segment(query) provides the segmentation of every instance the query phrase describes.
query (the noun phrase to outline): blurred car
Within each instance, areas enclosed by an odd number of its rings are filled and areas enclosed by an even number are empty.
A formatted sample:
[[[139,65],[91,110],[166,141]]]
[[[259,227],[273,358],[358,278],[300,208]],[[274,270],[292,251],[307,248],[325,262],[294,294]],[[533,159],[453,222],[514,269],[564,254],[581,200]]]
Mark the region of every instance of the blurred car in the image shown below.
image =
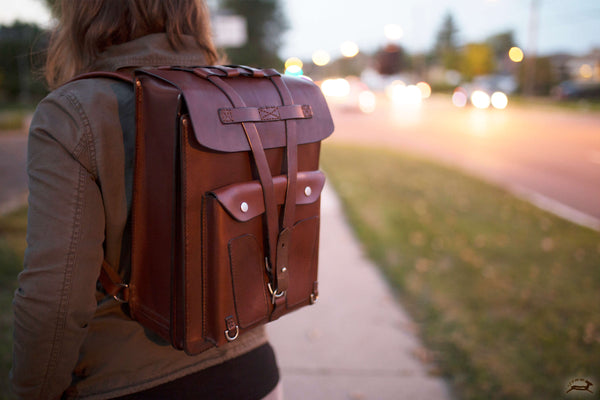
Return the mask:
[[[560,100],[589,99],[587,100],[600,100],[600,82],[564,81],[553,89],[553,93],[554,97]]]
[[[508,104],[508,96],[516,90],[517,84],[512,76],[498,74],[496,75],[489,75],[476,77],[470,82],[456,88],[453,94],[452,101],[458,107],[464,107],[469,104],[480,109],[492,108],[499,109],[505,109]]]
[[[365,113],[370,113],[374,111],[376,106],[376,96],[369,90],[368,86],[357,77],[349,77],[345,78],[335,78],[327,79],[319,83],[322,91],[330,105],[336,105],[342,109],[349,111],[359,111]]]

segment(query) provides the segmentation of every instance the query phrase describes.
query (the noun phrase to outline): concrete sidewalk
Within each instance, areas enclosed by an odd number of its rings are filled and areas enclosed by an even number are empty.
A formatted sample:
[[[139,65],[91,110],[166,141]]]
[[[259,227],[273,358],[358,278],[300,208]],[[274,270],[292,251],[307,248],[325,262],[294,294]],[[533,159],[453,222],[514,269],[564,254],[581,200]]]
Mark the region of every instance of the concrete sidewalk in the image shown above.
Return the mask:
[[[443,379],[429,374],[428,369],[415,355],[423,351],[414,333],[414,325],[406,313],[397,303],[376,267],[366,258],[343,216],[339,200],[331,188],[326,186],[322,199],[322,207],[319,285],[320,297],[315,306],[304,308],[268,326],[268,331],[280,365],[285,400],[319,400],[450,399],[450,393]]]

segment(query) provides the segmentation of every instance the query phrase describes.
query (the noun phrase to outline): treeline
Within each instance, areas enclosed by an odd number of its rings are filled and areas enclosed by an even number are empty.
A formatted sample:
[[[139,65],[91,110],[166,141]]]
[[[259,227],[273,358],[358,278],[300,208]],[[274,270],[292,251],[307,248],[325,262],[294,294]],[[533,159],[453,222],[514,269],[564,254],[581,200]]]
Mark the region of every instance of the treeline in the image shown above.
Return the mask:
[[[48,92],[41,78],[43,65],[45,58],[45,51],[48,41],[48,33],[37,25],[17,21],[8,26],[0,24],[0,104],[13,103],[31,104],[36,102]]]

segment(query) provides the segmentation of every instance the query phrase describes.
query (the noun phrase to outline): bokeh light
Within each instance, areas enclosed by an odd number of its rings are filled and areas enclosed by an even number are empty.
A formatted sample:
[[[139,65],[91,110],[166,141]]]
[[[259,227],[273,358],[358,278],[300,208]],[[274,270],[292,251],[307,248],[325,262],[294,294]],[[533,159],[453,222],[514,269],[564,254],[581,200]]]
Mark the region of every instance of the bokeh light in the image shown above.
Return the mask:
[[[486,93],[483,91],[479,90],[475,90],[471,95],[471,102],[473,106],[479,109],[485,109],[489,107],[490,105],[490,96]]]
[[[364,90],[359,95],[359,107],[362,112],[367,113],[371,113],[375,111],[376,105],[376,97],[373,92],[369,90]]]
[[[285,69],[287,69],[293,66],[296,66],[300,68],[301,70],[303,67],[303,63],[299,58],[295,57],[289,57],[285,62]]]
[[[517,63],[522,61],[524,57],[524,54],[522,50],[518,47],[512,47],[509,51],[509,56],[510,60]]]
[[[349,41],[347,41],[342,43],[340,49],[343,56],[349,58],[355,57],[359,52],[359,48],[357,44],[353,42]]]
[[[294,76],[302,76],[304,72],[303,71],[301,67],[297,65],[291,65],[285,69],[285,75]]]
[[[593,74],[593,70],[591,66],[588,64],[582,64],[579,70],[580,74],[583,78],[588,79],[592,78]]]
[[[403,30],[400,25],[394,24],[388,24],[384,26],[384,31],[385,37],[390,41],[394,41],[392,42],[398,41],[402,38],[403,34]]]
[[[430,97],[431,95],[431,88],[429,84],[425,82],[418,82],[416,85],[419,89],[421,93],[421,97],[424,99],[426,99]]]
[[[332,97],[344,97],[349,95],[350,91],[350,86],[349,82],[345,79],[341,78],[335,78],[333,79],[328,79],[322,82],[321,89],[325,96]]]
[[[466,90],[461,87],[457,87],[454,91],[453,93],[452,100],[453,104],[458,107],[465,107],[467,104],[468,98]]]
[[[399,80],[396,80],[389,85],[386,89],[386,94],[391,100],[394,105],[417,105],[421,103],[422,99],[422,94],[420,89],[415,85],[407,85],[403,82]]]
[[[318,66],[322,66],[327,65],[330,61],[331,58],[328,52],[324,50],[318,50],[313,53],[312,58],[313,63]]]
[[[508,103],[508,97],[502,92],[494,92],[491,97],[491,103],[494,108],[499,109],[504,109],[507,107]]]

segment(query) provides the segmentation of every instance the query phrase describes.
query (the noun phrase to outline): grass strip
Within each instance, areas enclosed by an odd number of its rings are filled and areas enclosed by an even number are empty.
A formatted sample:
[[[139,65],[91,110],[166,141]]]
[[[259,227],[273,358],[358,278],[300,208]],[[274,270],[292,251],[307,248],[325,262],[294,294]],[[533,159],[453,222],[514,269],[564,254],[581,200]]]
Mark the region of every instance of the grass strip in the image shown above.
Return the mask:
[[[570,380],[585,377],[600,385],[600,234],[565,221],[514,197],[502,190],[458,171],[423,160],[384,149],[368,148],[326,144],[323,149],[323,166],[340,197],[350,221],[369,255],[382,269],[396,292],[419,326],[420,335],[460,399],[534,399],[563,398]]]
[[[26,207],[11,213],[0,217],[0,399],[5,400],[14,399],[9,393],[8,375],[12,359],[12,323],[13,319],[12,306],[12,300],[14,292],[17,287],[17,274],[22,270],[22,262],[26,244],[25,239],[27,215]]]

